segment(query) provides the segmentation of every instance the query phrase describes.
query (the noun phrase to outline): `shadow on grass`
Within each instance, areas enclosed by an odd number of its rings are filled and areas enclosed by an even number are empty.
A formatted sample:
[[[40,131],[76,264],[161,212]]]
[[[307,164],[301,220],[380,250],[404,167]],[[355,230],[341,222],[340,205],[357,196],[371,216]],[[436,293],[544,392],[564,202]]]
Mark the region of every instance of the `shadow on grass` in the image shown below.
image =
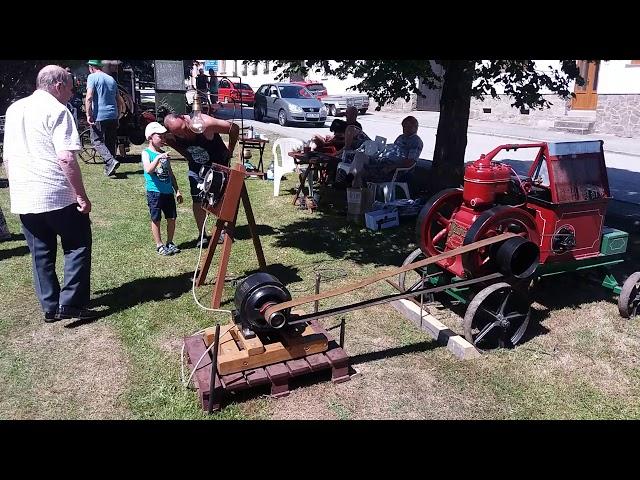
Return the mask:
[[[296,248],[308,254],[325,253],[337,259],[351,260],[359,264],[373,264],[377,266],[400,265],[411,251],[409,244],[414,241],[415,220],[404,222],[396,228],[375,232],[368,230],[362,226],[347,222],[346,217],[322,214],[318,212],[312,217],[299,220],[285,226],[277,233],[275,247]]]
[[[193,272],[186,272],[180,275],[164,277],[151,277],[135,279],[112,289],[95,291],[95,295],[100,295],[89,303],[91,307],[106,306],[107,308],[101,312],[99,317],[88,320],[79,320],[64,326],[68,328],[75,328],[82,325],[94,322],[99,319],[128,309],[140,304],[152,301],[160,301],[178,298],[185,293],[191,290],[192,284]]]
[[[142,175],[144,170],[140,169],[139,170],[131,172],[117,172],[114,174],[114,178],[119,179],[125,179],[129,177],[129,176],[133,176]]]
[[[440,347],[437,341],[432,340],[430,341],[425,341],[409,345],[401,346],[378,351],[364,353],[356,355],[350,357],[350,364],[355,365],[365,363],[411,353],[430,351]]]
[[[30,253],[28,248],[25,244],[17,247],[6,249],[0,249],[0,261],[10,258],[15,257],[27,255]]]
[[[264,271],[274,276],[279,280],[285,285],[301,281],[302,277],[298,274],[299,270],[297,267],[293,267],[282,265],[284,264],[268,264]],[[256,269],[250,271],[246,271],[243,278],[252,274],[260,272],[262,270]]]
[[[234,234],[236,240],[245,240],[251,238],[251,234],[249,228],[249,226],[245,224],[236,226]],[[268,225],[258,224],[256,226],[257,232],[260,237],[265,237],[274,235],[277,231],[272,227]]]

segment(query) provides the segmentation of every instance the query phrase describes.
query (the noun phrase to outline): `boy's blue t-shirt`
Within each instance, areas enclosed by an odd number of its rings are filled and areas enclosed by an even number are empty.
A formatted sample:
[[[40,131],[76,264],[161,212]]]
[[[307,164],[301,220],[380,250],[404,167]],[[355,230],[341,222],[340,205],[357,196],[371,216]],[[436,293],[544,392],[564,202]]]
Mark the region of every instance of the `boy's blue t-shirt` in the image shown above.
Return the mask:
[[[145,187],[147,191],[156,192],[166,194],[173,194],[173,187],[171,182],[170,169],[170,163],[169,159],[162,159],[155,171],[150,174],[145,171],[143,166],[143,172],[145,180]],[[153,162],[156,156],[160,154],[148,148],[143,151],[148,153],[150,162]]]
[[[93,89],[93,112],[95,121],[114,120],[118,120],[117,97],[118,89],[117,84],[113,77],[103,72],[94,72],[87,77],[87,89]]]

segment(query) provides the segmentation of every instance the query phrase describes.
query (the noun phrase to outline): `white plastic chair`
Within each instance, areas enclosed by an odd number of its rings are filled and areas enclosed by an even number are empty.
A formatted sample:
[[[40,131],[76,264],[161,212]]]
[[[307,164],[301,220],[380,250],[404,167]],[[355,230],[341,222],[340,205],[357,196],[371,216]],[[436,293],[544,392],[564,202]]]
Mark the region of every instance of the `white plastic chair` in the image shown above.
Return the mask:
[[[279,196],[279,190],[282,177],[288,173],[296,172],[296,165],[293,157],[289,156],[288,153],[303,146],[303,142],[301,140],[294,138],[279,138],[274,143],[272,149],[274,168],[274,196]],[[281,151],[278,156],[277,150]]]
[[[399,199],[397,195],[399,191],[403,193],[404,199],[411,199],[407,183],[401,182],[381,182],[379,183],[369,182],[368,187],[374,200],[382,201],[384,204],[395,201]]]

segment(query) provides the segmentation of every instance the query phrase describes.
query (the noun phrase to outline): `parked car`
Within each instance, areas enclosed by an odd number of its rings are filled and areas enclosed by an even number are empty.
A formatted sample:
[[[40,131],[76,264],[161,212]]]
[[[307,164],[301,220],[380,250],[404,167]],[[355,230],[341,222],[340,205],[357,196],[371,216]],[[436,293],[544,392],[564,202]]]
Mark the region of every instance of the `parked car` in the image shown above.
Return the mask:
[[[233,102],[241,102],[250,106],[254,106],[255,97],[255,93],[249,84],[241,83],[235,83],[225,77],[221,77],[218,82],[218,100],[224,103]]]
[[[319,82],[303,81],[298,81],[296,82],[291,82],[292,84],[296,84],[304,86],[308,90],[317,98],[320,99],[328,95],[327,89],[323,84]]]
[[[290,83],[271,83],[262,85],[257,91],[255,95],[254,118],[259,121],[263,121],[267,117],[277,119],[280,125],[285,126],[293,122],[311,123],[317,126],[323,126],[326,120],[327,110],[320,100],[314,97],[312,93],[303,86]]]
[[[330,116],[339,116],[345,113],[347,107],[352,106],[358,109],[360,114],[364,114],[367,112],[369,105],[369,96],[362,94],[343,94],[341,95],[329,95],[322,98],[321,100],[326,107]]]

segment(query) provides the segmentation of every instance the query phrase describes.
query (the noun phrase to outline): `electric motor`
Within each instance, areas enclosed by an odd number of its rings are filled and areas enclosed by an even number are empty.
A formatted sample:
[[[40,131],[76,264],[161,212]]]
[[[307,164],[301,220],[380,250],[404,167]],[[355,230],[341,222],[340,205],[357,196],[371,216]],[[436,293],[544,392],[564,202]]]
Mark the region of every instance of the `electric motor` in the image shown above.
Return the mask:
[[[277,312],[269,318],[264,318],[264,311],[270,306],[291,300],[291,295],[284,285],[274,276],[263,272],[259,272],[250,275],[239,284],[235,293],[234,301],[240,321],[256,331],[267,331],[273,329],[279,329],[285,326],[289,317],[290,308]]]

